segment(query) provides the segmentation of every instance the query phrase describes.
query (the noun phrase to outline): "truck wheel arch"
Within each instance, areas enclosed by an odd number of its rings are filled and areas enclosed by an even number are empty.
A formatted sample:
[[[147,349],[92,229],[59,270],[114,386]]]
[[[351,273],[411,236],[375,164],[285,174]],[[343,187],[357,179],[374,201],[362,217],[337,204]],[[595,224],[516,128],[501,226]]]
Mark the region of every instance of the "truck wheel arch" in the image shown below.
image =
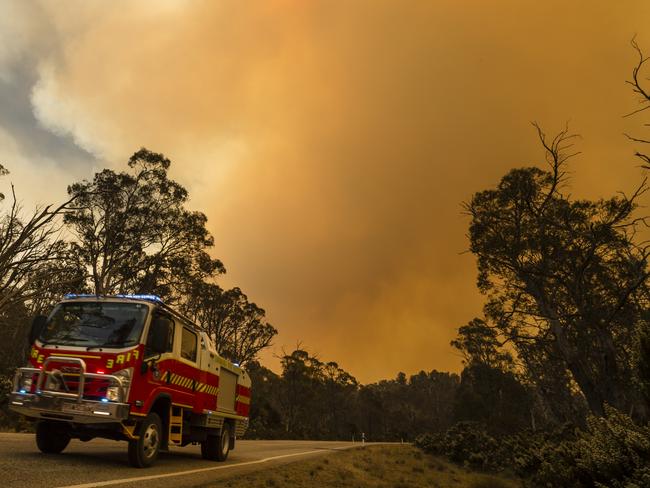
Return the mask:
[[[171,395],[167,393],[161,393],[156,396],[149,409],[147,414],[156,413],[160,418],[162,426],[162,430],[163,440],[161,445],[163,448],[167,448],[168,444],[169,431],[170,409],[172,402]]]

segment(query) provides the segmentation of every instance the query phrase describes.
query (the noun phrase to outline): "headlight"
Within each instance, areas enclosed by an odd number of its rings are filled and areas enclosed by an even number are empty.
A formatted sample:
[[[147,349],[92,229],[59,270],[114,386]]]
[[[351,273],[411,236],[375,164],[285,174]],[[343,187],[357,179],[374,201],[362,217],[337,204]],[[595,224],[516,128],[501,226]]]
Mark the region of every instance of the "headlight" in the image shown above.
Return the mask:
[[[113,402],[125,401],[128,396],[128,392],[132,376],[133,368],[127,368],[117,372],[112,375],[121,379],[122,385],[122,389],[123,397],[121,397],[120,392],[120,387],[115,384],[108,387],[106,393],[106,399]]]
[[[33,382],[32,376],[30,373],[29,375],[23,374],[19,374],[15,382],[15,386],[16,390],[23,394],[30,392]]]
[[[106,398],[107,400],[116,402],[120,401],[120,391],[119,387],[115,386],[112,386],[107,388],[106,394]]]

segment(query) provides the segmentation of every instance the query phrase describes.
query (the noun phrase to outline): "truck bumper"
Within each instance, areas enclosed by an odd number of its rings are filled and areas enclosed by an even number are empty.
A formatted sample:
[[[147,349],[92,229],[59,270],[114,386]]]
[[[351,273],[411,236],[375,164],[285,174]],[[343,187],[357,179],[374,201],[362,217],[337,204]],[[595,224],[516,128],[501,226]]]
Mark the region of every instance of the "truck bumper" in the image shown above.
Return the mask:
[[[44,393],[38,394],[13,392],[10,397],[9,405],[11,410],[31,418],[67,421],[82,424],[93,424],[121,422],[129,417],[130,405],[125,403],[106,402],[87,400],[78,401],[74,399],[64,398]]]

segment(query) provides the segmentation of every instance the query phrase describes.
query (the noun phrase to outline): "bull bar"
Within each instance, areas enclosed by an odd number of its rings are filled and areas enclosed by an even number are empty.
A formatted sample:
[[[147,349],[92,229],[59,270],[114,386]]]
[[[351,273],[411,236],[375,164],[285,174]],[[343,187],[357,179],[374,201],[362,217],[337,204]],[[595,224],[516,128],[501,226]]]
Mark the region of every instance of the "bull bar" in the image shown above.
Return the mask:
[[[126,391],[121,378],[117,376],[97,373],[87,373],[84,359],[58,356],[51,356],[45,359],[42,369],[38,368],[24,367],[17,370],[14,380],[14,387],[10,397],[10,408],[15,411],[28,417],[67,421],[86,424],[118,422],[128,419],[130,407],[128,403],[101,401],[84,399],[84,387],[87,378],[100,378],[117,384],[120,393],[119,397],[122,402],[125,398]],[[53,361],[57,363],[69,363],[79,365],[79,379],[76,393],[44,389],[43,385],[47,386],[47,376],[62,375],[61,371],[55,369],[47,372],[47,364]],[[38,373],[35,389],[33,393],[22,388],[24,376],[33,376]]]

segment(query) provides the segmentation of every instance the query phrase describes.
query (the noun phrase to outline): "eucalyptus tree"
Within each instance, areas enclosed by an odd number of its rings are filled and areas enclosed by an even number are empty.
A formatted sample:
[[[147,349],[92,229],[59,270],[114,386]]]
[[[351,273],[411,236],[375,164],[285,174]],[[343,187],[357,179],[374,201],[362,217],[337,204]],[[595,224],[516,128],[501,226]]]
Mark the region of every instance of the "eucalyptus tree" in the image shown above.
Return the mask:
[[[254,360],[262,349],[269,347],[278,331],[266,319],[266,311],[249,300],[247,296],[237,287],[228,290],[224,290],[216,284],[200,280],[193,283],[187,288],[184,299],[181,304],[181,310],[189,317],[203,327],[214,340],[218,351],[221,355],[242,366]]]
[[[572,136],[565,129],[550,141],[537,126],[539,138],[545,150],[548,166],[546,170],[535,167],[514,169],[504,176],[496,188],[476,193],[465,207],[471,219],[469,231],[470,249],[477,257],[479,290],[489,298],[484,310],[501,335],[514,344],[523,362],[538,347],[548,347],[553,357],[560,360],[582,392],[592,412],[602,416],[605,403],[627,411],[640,402],[632,381],[633,376],[631,356],[634,350],[639,324],[646,320],[648,267],[648,248],[637,242],[636,233],[645,220],[636,213],[638,198],[647,191],[645,179],[630,196],[621,194],[611,198],[598,200],[573,199],[566,189],[566,164],[571,155]]]
[[[186,189],[168,177],[170,161],[161,154],[142,149],[131,156],[128,162],[129,171],[118,172],[108,169],[96,173],[91,181],[80,181],[69,186],[68,193],[76,200],[74,209],[66,213],[64,221],[76,238],[72,245],[84,267],[89,270],[90,284],[93,292],[101,295],[133,292],[159,294],[171,302],[180,299],[180,291],[191,281],[215,276],[225,271],[222,263],[207,253],[213,245],[213,238],[206,228],[207,217],[202,213],[185,209],[189,194]]]
[[[510,370],[513,366],[513,360],[512,356],[509,352],[502,350],[503,343],[499,338],[498,332],[494,327],[490,327],[486,321],[478,318],[474,318],[467,324],[459,328],[457,337],[451,341],[451,345],[459,351],[463,357],[463,361],[466,366],[479,363],[501,370]]]

